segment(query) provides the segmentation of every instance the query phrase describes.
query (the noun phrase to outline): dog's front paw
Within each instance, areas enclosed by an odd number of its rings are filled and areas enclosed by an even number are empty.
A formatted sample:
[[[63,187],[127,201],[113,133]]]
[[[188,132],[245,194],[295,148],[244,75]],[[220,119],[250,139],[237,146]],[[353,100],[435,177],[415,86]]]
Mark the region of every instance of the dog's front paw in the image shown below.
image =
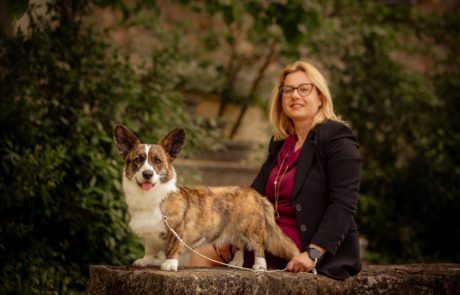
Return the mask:
[[[161,266],[162,262],[165,261],[166,258],[164,252],[158,252],[152,259],[151,261],[153,265],[157,266]]]
[[[254,265],[251,267],[255,270],[260,271],[265,271],[267,270],[267,266],[265,258],[261,257],[257,257],[256,256]]]
[[[171,271],[177,271],[178,267],[178,260],[176,259],[167,259],[161,264],[161,268],[162,270]]]
[[[151,266],[158,265],[156,266],[160,265],[161,261],[159,261],[153,256],[146,256],[144,257],[136,260],[133,264],[134,266],[141,267]]]
[[[244,252],[240,250],[236,252],[233,259],[229,262],[229,264],[235,266],[239,266],[239,267],[243,266],[244,262]]]

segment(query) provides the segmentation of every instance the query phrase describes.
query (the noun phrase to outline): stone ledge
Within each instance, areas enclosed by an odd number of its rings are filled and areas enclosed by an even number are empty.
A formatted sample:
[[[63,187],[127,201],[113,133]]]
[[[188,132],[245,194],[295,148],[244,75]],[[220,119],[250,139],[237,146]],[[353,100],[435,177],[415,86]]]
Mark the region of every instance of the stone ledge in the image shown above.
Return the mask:
[[[162,271],[155,267],[144,268],[130,267],[119,267],[99,265],[91,266],[90,271],[90,279],[87,290],[88,294],[418,294],[460,294],[460,264],[412,264],[408,265],[367,266],[356,276],[343,281],[336,281],[320,275],[316,276],[309,273],[294,274],[289,272],[259,273],[223,268],[211,268],[181,267],[178,272],[170,272]]]

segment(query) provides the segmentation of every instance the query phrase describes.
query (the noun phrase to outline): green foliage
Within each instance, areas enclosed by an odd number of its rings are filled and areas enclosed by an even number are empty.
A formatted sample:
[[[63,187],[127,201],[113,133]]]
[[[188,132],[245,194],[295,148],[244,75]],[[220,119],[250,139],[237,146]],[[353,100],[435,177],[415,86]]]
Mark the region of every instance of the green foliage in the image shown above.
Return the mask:
[[[143,252],[137,239],[128,228],[128,217],[121,190],[121,158],[114,149],[112,139],[112,128],[115,123],[124,123],[143,136],[143,140],[152,142],[165,135],[172,127],[187,126],[193,147],[202,131],[191,125],[182,107],[182,95],[174,89],[179,82],[174,66],[175,48],[156,54],[152,67],[135,69],[127,62],[128,58],[114,51],[104,40],[104,36],[93,28],[80,22],[88,6],[65,2],[48,4],[49,14],[55,16],[50,20],[32,18],[28,31],[9,39],[1,37],[0,42],[0,156],[2,160],[0,167],[0,215],[2,219],[0,234],[1,286],[6,293],[69,293],[82,291],[85,287],[90,264],[129,264]]]
[[[350,122],[358,136],[363,157],[363,173],[361,195],[357,217],[362,235],[369,240],[368,260],[375,263],[423,261],[459,261],[460,234],[455,219],[460,208],[458,180],[460,176],[458,152],[460,136],[459,116],[460,57],[458,53],[460,18],[458,11],[430,11],[428,6],[394,2],[345,0],[341,1],[217,1],[204,1],[204,7],[190,1],[178,1],[186,5],[194,5],[195,9],[223,19],[224,26],[211,26],[208,31],[198,32],[205,46],[189,53],[189,58],[199,66],[200,74],[192,79],[185,79],[188,86],[219,94],[223,105],[229,103],[242,105],[242,115],[246,107],[260,99],[264,107],[274,80],[263,66],[263,61],[269,61],[270,66],[279,68],[298,59],[312,60],[327,75],[332,90],[337,113]],[[252,49],[247,52],[236,50],[240,44],[250,44]],[[209,60],[217,50],[226,58]],[[210,79],[204,75],[207,71],[216,74]],[[206,77],[205,82],[199,81],[196,77]]]
[[[188,47],[184,49],[196,65],[196,69],[184,78],[184,88],[188,90],[210,92],[218,94],[220,104],[217,118],[222,119],[228,105],[232,104],[240,107],[240,113],[228,137],[233,138],[239,129],[248,107],[265,103],[265,99],[260,94],[261,90],[267,90],[263,82],[267,75],[270,64],[277,61],[281,53],[288,54],[298,53],[298,46],[307,41],[309,37],[304,33],[311,33],[317,30],[321,24],[321,18],[318,10],[302,1],[291,1],[287,4],[276,1],[260,1],[256,0],[236,1],[207,0],[202,2],[184,1],[175,1],[195,12],[203,18],[208,19],[208,30],[199,29],[192,33],[196,36],[187,36],[201,41],[201,46],[195,47]],[[182,19],[172,25],[190,30]],[[210,56],[218,56],[223,53],[228,58],[210,58]]]
[[[143,250],[127,226],[128,217],[120,188],[122,162],[112,146],[111,131],[114,123],[125,123],[147,141],[154,142],[174,127],[185,126],[189,134],[186,151],[202,142],[205,128],[220,123],[198,121],[192,125],[185,112],[181,90],[197,89],[207,94],[218,94],[225,103],[239,103],[244,109],[267,95],[272,83],[265,84],[269,65],[283,66],[290,61],[307,58],[317,60],[329,77],[338,113],[351,123],[358,136],[363,157],[363,175],[358,218],[360,233],[369,240],[368,261],[380,263],[419,261],[459,261],[460,231],[455,218],[460,211],[459,162],[460,121],[456,119],[460,112],[460,58],[458,54],[460,19],[458,12],[426,13],[407,5],[387,5],[378,1],[289,1],[285,5],[275,1],[176,1],[194,12],[221,18],[223,26],[215,26],[198,34],[203,47],[186,46],[184,32],[192,32],[187,19],[173,24],[173,31],[166,31],[152,58],[152,65],[135,68],[128,63],[130,57],[120,54],[104,41],[104,34],[82,20],[91,5],[111,6],[121,11],[128,25],[137,25],[129,17],[149,7],[159,14],[157,1],[133,1],[128,5],[122,1],[80,1],[74,0],[48,4],[48,14],[54,18],[33,18],[28,31],[9,39],[1,37],[0,42],[0,203],[0,236],[1,284],[7,293],[68,293],[81,291],[85,287],[89,264],[130,264]],[[430,61],[429,72],[411,69],[405,62],[415,56],[414,60]],[[13,19],[21,16],[24,0],[9,12]],[[143,26],[157,33],[163,30],[156,22],[149,20]],[[237,50],[243,40],[251,45],[250,53]],[[226,59],[215,58],[217,50],[226,55]]]
[[[6,15],[8,15],[12,20],[16,20],[26,12],[29,5],[29,0],[18,0],[14,1],[8,0],[5,3]]]
[[[458,44],[458,34],[454,32],[459,23],[458,13],[447,13],[443,16],[420,12],[408,6],[395,6],[390,9],[382,4],[359,5],[360,12],[352,0],[348,5],[337,10],[341,32],[332,32],[322,40],[338,40],[323,47],[327,53],[334,48],[340,48],[339,54],[333,57],[339,63],[323,58],[333,78],[333,88],[338,112],[351,122],[358,135],[363,157],[363,176],[359,211],[357,215],[361,231],[369,241],[370,254],[367,258],[372,262],[443,261],[460,261],[460,256],[456,250],[460,244],[458,227],[453,226],[455,217],[460,208],[459,196],[460,192],[455,183],[460,178],[458,166],[459,126],[454,117],[460,113],[458,101],[459,71],[460,66],[454,44]],[[415,60],[432,60],[429,73],[418,72],[403,63],[407,55],[415,55]],[[428,47],[420,48],[420,42],[424,42]],[[338,35],[347,36],[339,40]],[[439,54],[440,47],[443,53]]]

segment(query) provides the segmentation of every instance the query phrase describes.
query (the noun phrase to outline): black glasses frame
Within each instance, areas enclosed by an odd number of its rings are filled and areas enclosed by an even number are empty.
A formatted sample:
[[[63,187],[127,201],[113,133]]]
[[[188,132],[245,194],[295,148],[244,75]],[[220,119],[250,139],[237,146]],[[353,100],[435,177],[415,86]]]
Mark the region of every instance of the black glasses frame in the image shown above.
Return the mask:
[[[315,86],[313,83],[304,83],[297,86],[298,87],[286,86],[281,86],[279,89],[280,94],[285,97],[291,97],[294,93],[296,89],[300,96],[305,97],[309,95],[312,91]],[[299,90],[300,86],[301,87],[306,85],[311,86],[310,91],[306,94],[302,94]],[[292,93],[290,95],[286,95],[285,92],[286,87],[290,87],[288,88],[292,89]]]

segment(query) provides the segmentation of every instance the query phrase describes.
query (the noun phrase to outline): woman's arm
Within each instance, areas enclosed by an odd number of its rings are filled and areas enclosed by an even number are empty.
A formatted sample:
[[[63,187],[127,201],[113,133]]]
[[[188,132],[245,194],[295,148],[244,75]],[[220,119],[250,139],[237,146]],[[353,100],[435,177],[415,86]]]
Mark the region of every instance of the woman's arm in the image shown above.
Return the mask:
[[[336,124],[328,130],[330,134],[325,134],[325,138],[324,155],[326,160],[327,178],[327,186],[328,204],[319,226],[310,243],[320,247],[326,250],[332,254],[335,254],[348,233],[349,228],[353,223],[353,216],[357,208],[361,175],[361,158],[359,152],[359,146],[351,130],[346,126],[342,124]]]

